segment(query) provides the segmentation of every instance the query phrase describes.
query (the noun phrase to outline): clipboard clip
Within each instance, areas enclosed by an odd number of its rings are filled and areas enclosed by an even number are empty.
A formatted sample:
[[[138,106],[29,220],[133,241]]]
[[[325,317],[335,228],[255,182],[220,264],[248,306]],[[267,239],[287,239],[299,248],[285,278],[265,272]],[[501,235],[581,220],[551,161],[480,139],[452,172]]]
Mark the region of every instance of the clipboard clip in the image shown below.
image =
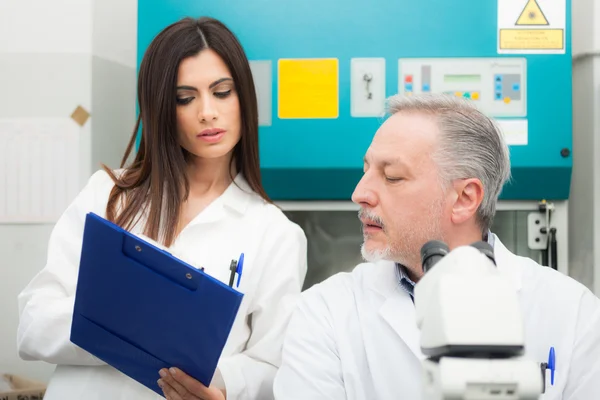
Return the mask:
[[[229,284],[230,287],[233,287],[233,284],[236,273],[237,273],[238,277],[236,285],[236,288],[239,287],[240,282],[242,274],[243,268],[244,257],[244,253],[241,253],[241,254],[238,260],[232,260],[229,267],[230,271],[230,275]]]

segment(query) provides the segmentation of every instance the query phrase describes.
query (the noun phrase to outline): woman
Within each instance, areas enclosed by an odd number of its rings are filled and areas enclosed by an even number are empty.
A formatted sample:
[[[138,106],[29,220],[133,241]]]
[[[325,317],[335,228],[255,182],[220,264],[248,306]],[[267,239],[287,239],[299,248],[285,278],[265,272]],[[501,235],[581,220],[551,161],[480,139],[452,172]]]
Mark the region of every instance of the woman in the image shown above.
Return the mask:
[[[112,172],[109,168],[97,171],[57,223],[51,235],[46,266],[19,295],[20,323],[18,330],[18,347],[22,358],[58,364],[47,390],[45,400],[94,399],[152,399],[161,397],[72,344],[69,339],[85,216],[89,211],[101,215],[136,234],[145,236],[168,248],[170,252],[224,282],[229,279],[229,262],[245,252],[244,277],[239,288],[245,295],[213,381],[204,398],[263,399],[272,397],[271,382],[278,366],[283,335],[295,300],[300,293],[306,270],[306,239],[303,231],[270,202],[261,184],[259,165],[257,101],[249,63],[239,42],[223,24],[211,18],[184,19],[167,27],[150,43],[139,70],[138,96],[140,115],[123,160],[123,166],[131,151],[141,121],[142,135],[139,150],[129,167]]]

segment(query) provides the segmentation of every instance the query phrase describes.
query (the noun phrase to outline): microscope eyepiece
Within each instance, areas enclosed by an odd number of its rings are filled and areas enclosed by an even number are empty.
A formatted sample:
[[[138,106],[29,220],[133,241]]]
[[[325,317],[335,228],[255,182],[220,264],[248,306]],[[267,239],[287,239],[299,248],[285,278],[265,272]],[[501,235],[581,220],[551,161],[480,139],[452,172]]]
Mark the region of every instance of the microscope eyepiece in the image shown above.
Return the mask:
[[[421,249],[421,256],[423,272],[426,273],[439,261],[446,255],[449,253],[449,249],[447,245],[443,242],[436,240],[432,240],[424,244]]]

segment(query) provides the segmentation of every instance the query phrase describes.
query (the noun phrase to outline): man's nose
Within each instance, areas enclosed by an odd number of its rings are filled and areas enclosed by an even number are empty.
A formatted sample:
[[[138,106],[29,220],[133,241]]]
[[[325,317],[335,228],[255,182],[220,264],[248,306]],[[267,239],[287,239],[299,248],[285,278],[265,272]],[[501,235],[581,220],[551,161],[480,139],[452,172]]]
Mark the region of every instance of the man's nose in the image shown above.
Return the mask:
[[[356,187],[352,195],[352,201],[360,206],[365,204],[371,206],[375,206],[376,198],[375,194],[363,177]]]

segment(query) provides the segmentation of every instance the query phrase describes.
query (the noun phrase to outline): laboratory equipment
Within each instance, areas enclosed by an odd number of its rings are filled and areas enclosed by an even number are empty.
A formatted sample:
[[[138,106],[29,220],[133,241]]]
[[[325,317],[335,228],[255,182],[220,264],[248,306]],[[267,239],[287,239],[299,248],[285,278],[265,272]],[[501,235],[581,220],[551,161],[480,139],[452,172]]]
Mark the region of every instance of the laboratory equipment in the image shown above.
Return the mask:
[[[482,400],[486,399],[503,400],[537,400],[544,389],[544,374],[538,362],[523,357],[525,342],[521,311],[517,295],[509,280],[500,274],[493,259],[493,251],[488,243],[479,242],[473,246],[462,246],[449,251],[444,243],[432,241],[423,245],[422,254],[425,274],[415,287],[415,301],[417,325],[420,329],[421,350],[427,358],[423,360],[423,398],[429,400]],[[489,251],[483,251],[479,248],[489,247]]]
[[[526,59],[521,57],[499,58],[425,59],[400,59],[399,68],[401,79],[397,92],[409,95],[416,93],[440,92],[470,99],[477,104],[481,110],[491,117],[527,117],[527,92],[526,88],[527,80],[527,68]]]
[[[521,255],[534,254],[539,261],[568,274],[567,211],[572,168],[571,41],[570,0],[540,3],[523,0],[513,2],[465,0],[459,8],[453,3],[440,0],[420,1],[321,1],[285,2],[266,0],[259,4],[238,0],[225,3],[182,0],[176,4],[157,0],[139,0],[138,5],[138,66],[148,44],[161,29],[183,16],[212,16],[226,23],[239,38],[250,60],[258,97],[261,170],[266,191],[277,204],[303,221],[312,221],[316,218],[299,217],[297,213],[324,214],[358,210],[349,199],[362,174],[362,158],[384,117],[385,98],[399,92],[408,95],[421,92],[448,93],[469,98],[498,122],[510,145],[512,178],[500,195],[498,226],[516,225],[519,235],[509,228],[501,238]]]
[[[381,121],[385,98],[395,93],[448,92],[471,98],[502,123],[512,143],[513,180],[502,193],[502,200],[566,200],[569,192],[571,168],[571,63],[569,46],[565,46],[563,54],[525,51],[506,54],[497,47],[503,25],[497,1],[466,0],[460,6],[441,0],[384,2],[306,0],[302,2],[263,1],[259,7],[252,2],[236,0],[227,3],[184,0],[176,4],[157,0],[139,0],[138,62],[150,41],[159,30],[184,15],[209,15],[224,21],[239,38],[251,62],[259,99],[261,160],[264,183],[270,196],[277,201],[348,200],[362,172],[362,157]],[[564,15],[571,5],[569,0],[554,21],[545,13],[551,25],[562,19],[568,45],[570,22]],[[525,0],[514,11],[515,25],[527,4]]]

